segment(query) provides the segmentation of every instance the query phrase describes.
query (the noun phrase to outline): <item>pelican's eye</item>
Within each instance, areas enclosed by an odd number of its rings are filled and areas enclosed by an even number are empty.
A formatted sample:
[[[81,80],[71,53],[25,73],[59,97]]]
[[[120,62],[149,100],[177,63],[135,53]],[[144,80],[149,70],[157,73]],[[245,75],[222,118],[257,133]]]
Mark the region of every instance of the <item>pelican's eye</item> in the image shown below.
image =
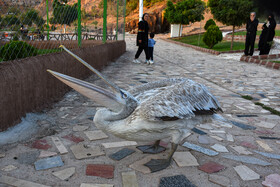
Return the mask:
[[[121,92],[123,100],[124,99],[125,99],[129,96],[125,93]]]

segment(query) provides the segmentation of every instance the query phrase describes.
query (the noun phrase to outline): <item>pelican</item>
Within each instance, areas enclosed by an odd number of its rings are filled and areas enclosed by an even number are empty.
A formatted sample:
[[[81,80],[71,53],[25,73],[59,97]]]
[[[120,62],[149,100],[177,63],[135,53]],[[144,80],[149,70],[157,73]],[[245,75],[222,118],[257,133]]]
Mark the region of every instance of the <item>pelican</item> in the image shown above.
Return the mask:
[[[222,110],[217,100],[207,89],[204,85],[195,82],[189,79],[183,78],[172,78],[148,83],[135,87],[131,90],[127,91],[119,87],[106,78],[99,72],[79,57],[74,54],[63,46],[59,46],[83,64],[101,78],[111,90],[102,88],[90,83],[50,70],[46,70],[64,83],[71,87],[83,95],[91,99],[105,108],[98,109],[94,117],[94,122],[97,128],[121,138],[128,140],[139,141],[154,141],[156,144],[149,146],[138,146],[145,153],[158,153],[160,140],[169,138],[171,143],[171,150],[166,159],[152,159],[144,165],[149,167],[152,173],[166,168],[170,165],[172,157],[179,144],[189,133],[191,128],[195,126],[209,121],[215,113]]]

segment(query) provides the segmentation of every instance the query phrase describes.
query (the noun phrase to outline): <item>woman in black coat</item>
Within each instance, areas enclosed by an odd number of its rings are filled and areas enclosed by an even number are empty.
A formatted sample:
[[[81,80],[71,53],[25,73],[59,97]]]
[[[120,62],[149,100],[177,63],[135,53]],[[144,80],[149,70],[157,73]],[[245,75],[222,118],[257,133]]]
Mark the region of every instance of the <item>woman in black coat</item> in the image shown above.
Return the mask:
[[[135,55],[135,59],[132,61],[135,63],[140,63],[140,61],[138,59],[143,50],[144,50],[146,57],[146,63],[147,63],[149,59],[148,48],[148,34],[149,28],[147,20],[149,19],[149,15],[146,13],[144,13],[142,19],[138,24],[138,28],[137,39],[136,45],[138,46],[138,49]]]
[[[262,32],[260,36],[259,45],[260,54],[258,55],[264,55],[269,54],[270,49],[272,44],[273,39],[275,35],[276,22],[273,14],[270,14],[268,17],[268,21],[262,27]]]

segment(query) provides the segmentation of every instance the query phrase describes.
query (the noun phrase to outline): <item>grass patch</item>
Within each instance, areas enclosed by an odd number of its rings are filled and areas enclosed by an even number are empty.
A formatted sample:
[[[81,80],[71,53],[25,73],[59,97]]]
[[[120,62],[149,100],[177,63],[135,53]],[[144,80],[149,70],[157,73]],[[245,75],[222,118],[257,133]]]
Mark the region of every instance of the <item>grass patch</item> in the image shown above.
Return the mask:
[[[235,35],[246,35],[246,31],[241,31],[239,32],[235,32]],[[275,36],[280,36],[280,30],[275,30]],[[261,31],[257,31],[257,35],[260,35],[261,33]],[[229,35],[231,35],[230,33]]]
[[[275,63],[280,63],[280,61],[271,61]]]
[[[280,116],[280,112],[276,110],[261,103],[257,102],[255,104],[260,106],[264,109],[269,111],[273,114]]]
[[[246,95],[244,96],[240,96],[243,98],[249,100],[253,100],[253,97],[249,96],[250,95]]]
[[[203,42],[203,35],[190,35],[192,36],[187,36],[179,38],[174,39],[172,40],[188,44],[205,48],[209,49],[207,45]],[[221,51],[230,51],[230,47],[231,43],[230,41],[223,41],[221,42],[220,42],[213,47],[212,50]],[[233,46],[233,50],[244,50],[245,48],[245,42],[234,42]],[[257,48],[257,44],[255,44],[255,48]]]

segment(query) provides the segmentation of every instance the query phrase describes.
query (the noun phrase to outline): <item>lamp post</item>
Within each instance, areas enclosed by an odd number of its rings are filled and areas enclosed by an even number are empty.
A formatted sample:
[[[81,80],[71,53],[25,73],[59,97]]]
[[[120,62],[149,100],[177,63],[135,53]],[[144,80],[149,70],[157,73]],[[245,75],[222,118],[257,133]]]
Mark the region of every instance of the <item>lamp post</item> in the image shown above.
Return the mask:
[[[139,21],[143,20],[142,19],[143,13],[143,0],[139,0]]]

